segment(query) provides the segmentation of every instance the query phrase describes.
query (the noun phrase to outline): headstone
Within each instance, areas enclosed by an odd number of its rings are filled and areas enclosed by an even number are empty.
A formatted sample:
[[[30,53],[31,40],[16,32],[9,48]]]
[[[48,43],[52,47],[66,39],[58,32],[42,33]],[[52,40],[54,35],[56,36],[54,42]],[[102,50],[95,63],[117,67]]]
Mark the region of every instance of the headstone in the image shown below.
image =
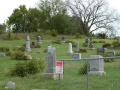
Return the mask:
[[[97,53],[104,53],[105,54],[107,50],[107,48],[97,48]]]
[[[115,56],[115,52],[113,51],[109,52],[106,53],[112,57],[113,56]]]
[[[89,39],[85,39],[85,42],[88,46],[90,44],[90,40]]]
[[[37,36],[36,44],[42,44],[41,39],[41,37],[39,36]]]
[[[29,34],[26,39],[26,45],[25,52],[30,52],[31,50],[30,45],[30,41]]]
[[[90,58],[91,59],[90,62],[90,71],[87,73],[90,75],[106,75],[106,72],[104,72],[104,61],[102,56],[98,55],[91,55]],[[92,59],[93,59],[93,60],[92,61]]]
[[[64,36],[62,36],[62,42],[65,42],[66,41],[66,37]]]
[[[71,59],[81,59],[81,53],[74,53],[72,54],[71,55]]]
[[[89,47],[92,51],[94,49],[94,45],[92,44],[90,44]]]
[[[0,57],[5,57],[7,55],[4,53],[0,53]]]
[[[76,42],[76,50],[74,50],[78,52],[79,50],[79,42]]]
[[[72,48],[72,44],[70,42],[68,45],[68,54],[72,54],[73,53]]]
[[[46,73],[55,73],[55,69],[56,55],[56,49],[52,47],[49,47],[47,53],[46,62],[47,60],[47,66]]]
[[[32,44],[35,48],[36,45],[36,42],[32,42]]]
[[[15,87],[15,83],[10,81],[6,84],[8,85],[4,88],[9,89],[7,88],[11,89],[14,89]]]
[[[57,74],[55,68],[56,70],[55,62],[56,64],[56,48],[55,48],[50,45],[47,47],[47,51],[46,62],[47,66],[46,69],[46,73],[43,74],[43,77],[53,79],[58,79],[58,76],[60,75]],[[61,74],[60,78],[62,79],[63,78]]]
[[[90,42],[92,42],[93,38],[94,37],[90,37]]]

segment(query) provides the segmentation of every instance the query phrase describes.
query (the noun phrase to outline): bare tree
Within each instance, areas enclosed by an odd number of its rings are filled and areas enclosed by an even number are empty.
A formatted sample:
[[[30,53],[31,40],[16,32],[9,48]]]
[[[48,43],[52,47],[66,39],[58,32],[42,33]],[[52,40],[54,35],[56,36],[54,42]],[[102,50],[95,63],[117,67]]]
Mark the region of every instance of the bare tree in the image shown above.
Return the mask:
[[[118,16],[115,14],[116,12],[109,8],[108,5],[109,5],[107,1],[108,0],[67,0],[66,4],[68,7],[68,8],[72,15],[76,17],[79,22],[79,23],[85,34],[85,35],[89,35],[89,33],[93,33],[91,32],[99,30],[102,28],[106,29],[106,30],[110,29],[111,30],[115,30],[111,27],[114,26],[111,24],[118,20]]]

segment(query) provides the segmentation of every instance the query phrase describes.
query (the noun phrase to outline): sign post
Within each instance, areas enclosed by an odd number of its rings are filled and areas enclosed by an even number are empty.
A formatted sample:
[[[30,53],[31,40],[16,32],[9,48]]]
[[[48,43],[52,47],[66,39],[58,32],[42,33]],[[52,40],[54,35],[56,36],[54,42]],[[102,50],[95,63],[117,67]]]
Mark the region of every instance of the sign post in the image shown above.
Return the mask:
[[[63,74],[63,61],[56,61],[56,73],[59,74],[58,85],[58,90],[60,90],[60,74]]]

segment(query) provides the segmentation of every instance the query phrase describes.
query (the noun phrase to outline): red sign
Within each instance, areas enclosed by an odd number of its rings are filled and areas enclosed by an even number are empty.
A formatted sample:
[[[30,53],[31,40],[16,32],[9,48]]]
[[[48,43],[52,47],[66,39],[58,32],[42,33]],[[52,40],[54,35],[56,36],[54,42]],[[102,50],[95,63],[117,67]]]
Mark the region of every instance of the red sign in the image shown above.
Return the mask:
[[[63,74],[63,62],[61,61],[56,61],[56,73]]]

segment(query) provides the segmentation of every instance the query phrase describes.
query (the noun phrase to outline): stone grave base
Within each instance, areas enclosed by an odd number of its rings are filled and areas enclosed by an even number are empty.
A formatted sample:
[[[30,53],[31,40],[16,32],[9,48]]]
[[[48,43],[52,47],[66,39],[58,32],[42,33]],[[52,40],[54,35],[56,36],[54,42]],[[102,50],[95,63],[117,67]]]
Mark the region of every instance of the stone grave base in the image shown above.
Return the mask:
[[[53,73],[45,73],[41,75],[43,76],[42,77],[47,79],[51,79],[58,80],[59,78],[59,74]],[[63,74],[60,74],[60,79],[63,79]]]
[[[91,71],[87,73],[90,75],[98,75],[103,76],[101,75],[106,75],[106,72],[102,71]]]

